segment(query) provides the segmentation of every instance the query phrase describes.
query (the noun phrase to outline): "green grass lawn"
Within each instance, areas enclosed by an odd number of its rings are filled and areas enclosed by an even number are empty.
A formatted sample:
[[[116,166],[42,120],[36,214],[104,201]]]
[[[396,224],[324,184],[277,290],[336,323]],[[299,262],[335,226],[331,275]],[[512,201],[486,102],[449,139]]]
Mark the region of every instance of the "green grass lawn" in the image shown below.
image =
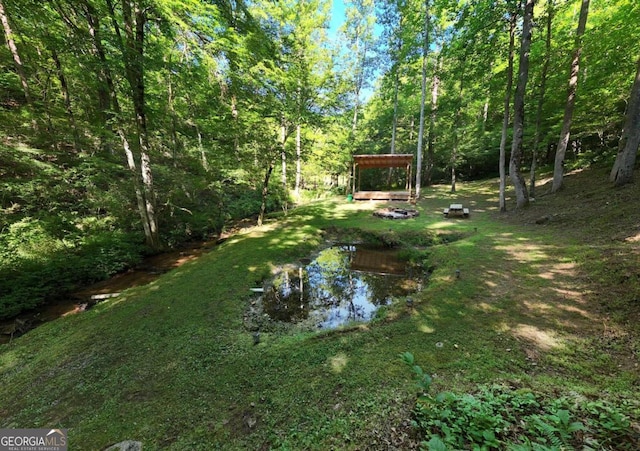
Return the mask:
[[[351,203],[336,198],[307,205],[236,235],[197,260],[168,273],[146,286],[135,288],[84,313],[68,316],[44,325],[0,348],[0,428],[69,428],[70,450],[97,450],[126,439],[142,441],[146,449],[409,449],[420,440],[410,425],[417,392],[410,373],[398,356],[408,350],[432,377],[434,391],[473,391],[478,385],[494,383],[529,389],[549,398],[575,393],[590,399],[606,399],[616,403],[624,399],[639,399],[638,336],[639,257],[636,236],[640,231],[640,209],[627,204],[638,201],[636,185],[623,190],[585,185],[578,174],[569,178],[562,194],[542,196],[525,212],[497,213],[497,181],[462,184],[454,195],[445,187],[428,188],[418,206],[420,217],[404,221],[380,220],[370,213],[381,204]],[[398,234],[427,230],[457,239],[423,250],[434,270],[427,287],[416,295],[412,309],[398,301],[370,324],[319,332],[263,333],[257,346],[242,323],[252,288],[269,276],[276,266],[304,258],[327,244],[323,229],[357,229]],[[455,201],[471,209],[470,219],[443,219],[442,208]]]

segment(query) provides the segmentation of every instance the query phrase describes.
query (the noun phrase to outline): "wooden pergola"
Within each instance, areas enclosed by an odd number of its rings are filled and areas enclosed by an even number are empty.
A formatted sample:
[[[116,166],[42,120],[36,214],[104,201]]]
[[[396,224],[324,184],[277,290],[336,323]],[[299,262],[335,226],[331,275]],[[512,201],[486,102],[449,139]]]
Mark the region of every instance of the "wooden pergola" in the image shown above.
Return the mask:
[[[413,154],[381,154],[379,155],[353,155],[353,198],[356,200],[393,200],[410,201],[412,194],[412,168]],[[373,168],[405,168],[407,176],[405,190],[401,191],[360,191],[360,177],[362,169],[371,169]]]

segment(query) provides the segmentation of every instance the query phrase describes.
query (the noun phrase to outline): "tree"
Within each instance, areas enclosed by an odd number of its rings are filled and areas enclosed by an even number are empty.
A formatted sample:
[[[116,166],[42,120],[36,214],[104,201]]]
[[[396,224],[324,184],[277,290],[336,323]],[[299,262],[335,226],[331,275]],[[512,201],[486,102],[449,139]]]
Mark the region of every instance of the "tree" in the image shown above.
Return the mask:
[[[423,143],[425,120],[426,86],[427,88],[427,63],[429,48],[429,0],[425,0],[424,21],[424,34],[422,52],[421,90],[420,110],[420,114],[418,138],[417,150],[416,179],[415,189],[416,191],[416,199],[419,199],[421,187],[422,164],[423,156]]]
[[[435,127],[437,114],[440,80],[439,76],[440,54],[438,54],[434,65],[431,92],[430,121],[427,142],[427,149],[425,167],[425,185],[431,185],[435,158]]]
[[[154,188],[147,123],[144,64],[145,56],[145,36],[150,8],[143,0],[122,0],[119,18],[112,0],[106,0],[114,31],[117,37],[117,45],[120,50],[127,80],[130,88],[130,94],[133,105],[137,134],[137,145],[140,175],[142,180],[142,202],[145,207],[140,206],[140,214],[147,243],[152,249],[159,249],[161,245],[159,236],[158,221],[156,214],[156,193]]]
[[[374,4],[372,0],[354,0],[349,2],[346,11],[346,21],[342,31],[346,38],[349,51],[350,62],[347,68],[347,74],[351,75],[350,81],[353,98],[352,133],[356,134],[362,91],[368,84],[374,65],[374,61],[369,54],[375,49],[374,26],[375,22],[374,9]]]
[[[538,104],[536,113],[534,139],[533,143],[531,163],[529,193],[530,197],[535,197],[536,181],[537,153],[540,140],[542,114],[545,98],[546,90],[551,54],[551,49],[552,27],[554,8],[554,0],[547,0],[547,14],[546,27],[545,50],[544,59],[541,76],[540,89],[538,96]]]
[[[501,213],[507,211],[505,194],[506,190],[506,167],[505,169],[507,135],[510,116],[510,108],[513,79],[513,69],[515,41],[515,32],[517,20],[517,13],[513,10],[510,15],[508,62],[507,69],[503,120],[500,144],[499,163],[499,174],[500,178],[499,195],[499,205]]]
[[[563,121],[560,136],[556,150],[553,182],[551,191],[555,192],[562,188],[563,181],[566,150],[569,142],[573,113],[575,105],[580,65],[580,59],[583,47],[582,40],[586,26],[590,0],[582,0],[581,8],[575,42],[575,46],[572,59],[569,80],[569,86]]]
[[[18,74],[27,104],[31,104],[32,102],[29,86],[21,56],[16,45],[13,32],[3,1],[0,1],[0,20],[2,24],[6,42],[14,61],[16,73]]]
[[[633,174],[636,157],[640,143],[640,58],[637,63],[637,70],[634,82],[632,86],[626,114],[625,124],[619,144],[619,148],[613,168],[610,174],[610,180],[618,186],[633,182]]]
[[[520,170],[520,164],[522,157],[522,151],[524,127],[525,105],[525,96],[529,73],[529,54],[531,45],[533,18],[533,12],[535,4],[535,0],[526,0],[523,17],[522,33],[520,51],[518,77],[517,85],[514,100],[514,116],[513,137],[509,167],[511,179],[515,189],[516,197],[516,204],[517,208],[522,208],[528,206],[529,202],[528,194],[526,184]]]

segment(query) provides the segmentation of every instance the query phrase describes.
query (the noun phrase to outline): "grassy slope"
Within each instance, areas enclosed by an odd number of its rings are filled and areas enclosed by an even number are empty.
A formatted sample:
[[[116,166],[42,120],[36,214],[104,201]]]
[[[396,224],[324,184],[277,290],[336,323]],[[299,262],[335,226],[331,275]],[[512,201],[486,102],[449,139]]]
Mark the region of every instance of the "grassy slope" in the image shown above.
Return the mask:
[[[500,382],[529,387],[550,395],[575,391],[591,397],[638,397],[638,298],[640,294],[636,235],[639,231],[638,185],[615,191],[593,180],[606,180],[604,172],[571,175],[561,196],[541,196],[528,211],[497,214],[496,182],[465,184],[455,196],[441,186],[427,191],[419,206],[421,217],[406,221],[385,221],[371,217],[372,204],[349,204],[337,199],[300,208],[288,217],[235,236],[200,259],[167,274],[147,287],[136,288],[85,313],[46,324],[0,349],[0,427],[69,427],[72,449],[96,450],[125,439],[141,440],[147,449],[347,449],[409,447],[412,441],[406,424],[415,394],[407,369],[399,362],[398,353],[411,350],[420,365],[435,375],[435,389],[472,389],[477,383]],[[373,324],[340,331],[292,335],[263,334],[261,343],[255,347],[242,322],[250,288],[269,274],[274,265],[299,260],[324,243],[320,230],[328,226],[407,230],[428,228],[464,232],[465,239],[431,250],[436,272],[411,311],[404,304],[391,308],[385,319]],[[440,210],[454,199],[472,207],[471,219],[443,221]],[[461,279],[455,279],[455,269],[461,269]]]

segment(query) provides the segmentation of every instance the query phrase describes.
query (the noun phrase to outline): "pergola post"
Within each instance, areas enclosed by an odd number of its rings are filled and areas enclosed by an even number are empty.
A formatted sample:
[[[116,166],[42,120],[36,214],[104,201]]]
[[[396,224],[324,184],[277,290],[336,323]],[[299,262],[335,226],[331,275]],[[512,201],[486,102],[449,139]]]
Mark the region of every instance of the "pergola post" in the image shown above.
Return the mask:
[[[355,180],[356,176],[356,172],[357,164],[354,159],[352,167],[351,179],[351,182],[352,194],[355,194],[356,190],[355,188],[356,186],[356,182]]]

